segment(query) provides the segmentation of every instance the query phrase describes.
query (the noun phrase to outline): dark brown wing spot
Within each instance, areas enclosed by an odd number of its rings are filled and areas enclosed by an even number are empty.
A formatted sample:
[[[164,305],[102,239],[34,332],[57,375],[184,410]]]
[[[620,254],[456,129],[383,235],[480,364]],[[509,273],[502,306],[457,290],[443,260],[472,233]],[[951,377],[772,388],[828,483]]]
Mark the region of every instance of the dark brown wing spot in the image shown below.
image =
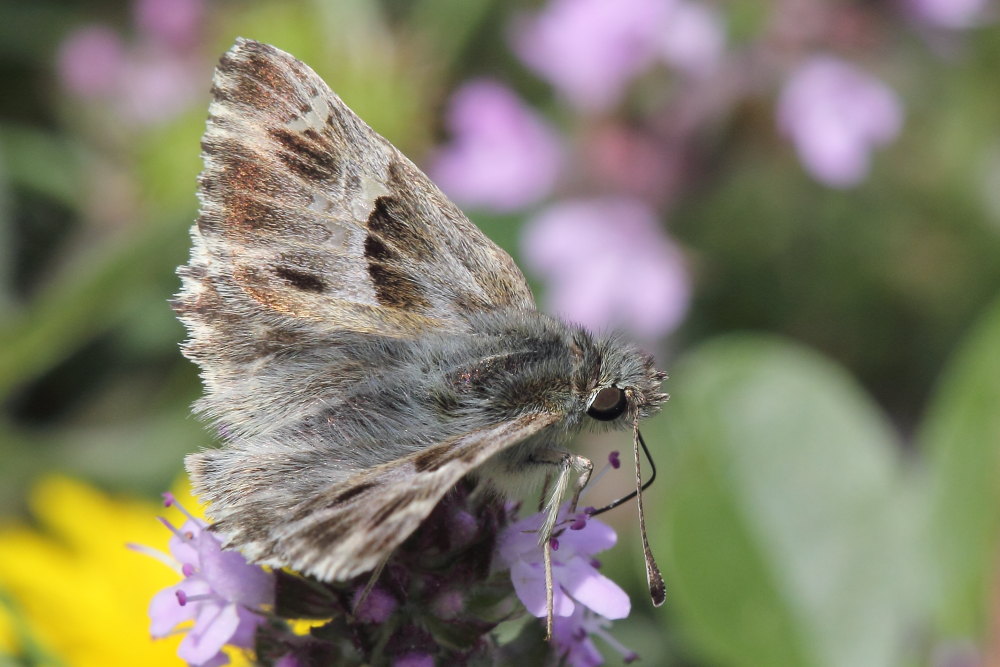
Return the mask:
[[[389,196],[380,196],[375,201],[374,208],[368,219],[367,224],[369,230],[401,252],[420,260],[426,260],[435,254],[435,246],[427,235],[427,224],[414,207],[400,198]]]
[[[423,452],[416,456],[414,460],[414,465],[417,472],[432,472],[437,470],[450,460],[447,455],[448,451],[442,451],[438,448],[434,448]]]
[[[391,516],[395,514],[402,508],[414,500],[408,495],[400,495],[390,501],[379,509],[371,518],[371,526],[376,527],[382,524]]]
[[[369,261],[376,262],[381,262],[390,261],[398,258],[398,255],[384,244],[378,237],[369,234],[365,241],[365,256]]]
[[[296,269],[286,266],[279,266],[274,269],[275,274],[297,289],[304,291],[319,293],[323,292],[325,288],[324,282],[315,275]]]
[[[329,503],[324,508],[331,509],[339,505],[344,504],[368,490],[376,486],[375,482],[366,481],[356,484],[341,492]]]
[[[268,130],[270,135],[284,150],[279,150],[278,157],[287,167],[307,180],[335,180],[339,175],[340,169],[329,144],[325,143],[318,133],[314,132],[310,134],[300,133],[281,128]]]
[[[443,196],[424,174],[410,164],[399,161],[388,164],[388,184],[395,199],[403,205],[407,215],[402,218],[415,229],[440,228],[445,232],[436,238],[444,250],[465,267],[471,273],[491,305],[530,303],[530,292],[513,260],[490,240],[452,203]]]
[[[379,263],[369,262],[368,271],[375,289],[377,299],[383,305],[390,307],[414,310],[424,308],[428,308],[430,304],[423,295],[420,286],[400,268]]]

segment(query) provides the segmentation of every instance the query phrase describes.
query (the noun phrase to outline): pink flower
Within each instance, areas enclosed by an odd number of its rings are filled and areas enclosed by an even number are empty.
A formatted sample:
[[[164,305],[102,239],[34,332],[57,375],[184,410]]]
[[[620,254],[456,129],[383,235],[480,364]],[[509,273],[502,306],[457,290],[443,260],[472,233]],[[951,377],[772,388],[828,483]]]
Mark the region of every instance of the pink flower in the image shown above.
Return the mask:
[[[239,552],[222,550],[220,540],[206,529],[207,525],[178,506],[189,517],[179,530],[166,520],[161,520],[174,534],[169,543],[170,552],[184,578],[181,582],[158,593],[150,603],[151,633],[155,639],[173,634],[175,627],[182,623],[193,621],[178,649],[178,656],[192,666],[211,667],[227,664],[229,659],[222,650],[225,645],[247,648],[252,647],[256,630],[265,621],[258,611],[264,606],[273,604],[275,592],[274,577],[258,566],[247,563]],[[129,545],[134,549],[167,561],[169,557],[146,547]],[[164,494],[168,505],[175,504],[171,494]]]
[[[202,92],[205,70],[195,49],[198,39],[198,29],[203,13],[203,0],[138,0],[135,9],[140,36],[130,45],[126,45],[117,33],[107,26],[90,26],[71,33],[61,45],[59,53],[59,71],[64,86],[71,94],[107,103],[113,112],[108,115],[117,120],[123,118],[140,125],[153,124],[171,119],[189,107]]]
[[[987,10],[990,4],[989,0],[904,0],[905,8],[920,21],[935,26],[948,29],[961,29],[973,27],[986,20]]]
[[[356,618],[363,623],[385,623],[399,606],[399,602],[389,593],[381,587],[374,587],[368,594],[362,604],[358,608],[358,602],[365,589],[360,588],[355,592],[352,602],[352,607],[355,611]]]
[[[199,29],[204,19],[204,0],[136,0],[133,9],[137,26],[140,32],[144,33],[151,38],[175,49],[185,49],[197,43],[199,36]]]
[[[571,616],[578,606],[583,606],[608,619],[626,618],[630,611],[630,601],[627,594],[614,582],[600,573],[594,565],[593,555],[614,546],[617,538],[612,528],[595,519],[590,519],[577,529],[563,531],[557,538],[558,549],[553,550],[554,612],[557,617]],[[546,616],[546,595],[542,551],[538,541],[538,533],[545,515],[539,513],[520,520],[506,528],[499,538],[497,555],[500,561],[510,569],[515,592],[530,613],[537,617]]]
[[[703,4],[690,0],[552,0],[544,9],[530,17],[523,17],[515,24],[511,39],[513,49],[525,64],[553,85],[574,105],[584,111],[602,111],[616,104],[631,81],[661,59],[685,74],[700,75],[712,70],[723,52],[725,37],[719,14]]]
[[[552,84],[572,103],[583,110],[598,111],[608,108],[617,102],[627,84],[653,62],[656,54],[655,42],[668,6],[666,0],[553,0],[539,12],[518,22],[512,35],[512,49],[527,65]]]
[[[547,281],[547,300],[549,308],[569,320],[594,329],[617,327],[627,329],[641,338],[652,340],[673,330],[681,321],[687,310],[690,288],[681,253],[663,233],[653,212],[637,199],[609,198],[567,201],[545,209],[526,226],[522,242],[522,253],[527,265]]]
[[[869,172],[870,154],[874,148],[890,143],[901,130],[903,114],[899,100],[893,91],[879,80],[847,63],[829,56],[816,56],[802,64],[787,81],[778,101],[777,119],[780,130],[791,139],[806,169],[819,181],[832,187],[850,187],[862,181]]]
[[[670,3],[659,43],[659,50],[662,58],[669,64],[680,71],[693,76],[700,76],[710,73],[717,65],[725,52],[725,31],[718,11],[702,3],[685,0]]]
[[[561,148],[554,131],[529,107],[510,90],[498,82],[486,80],[477,80],[466,84],[453,95],[448,112],[448,127],[453,137],[452,142],[444,147],[433,157],[429,171],[437,183],[451,196],[462,204],[498,211],[511,211],[533,204],[550,193],[558,176],[562,160]]]
[[[576,609],[572,615],[565,617],[555,617],[553,627],[553,639],[558,656],[572,667],[595,667],[604,663],[603,657],[594,644],[593,636],[599,637],[619,653],[626,664],[633,662],[638,659],[638,655],[615,639],[607,630],[610,621],[587,609],[581,607]]]
[[[124,66],[116,101],[122,115],[139,124],[153,124],[173,118],[190,106],[200,93],[202,82],[198,80],[198,63],[181,56],[156,50],[145,50],[140,52],[133,52]]]
[[[396,659],[392,663],[393,667],[434,667],[436,663],[432,655],[424,653],[410,653]]]
[[[124,46],[119,36],[107,26],[99,25],[91,25],[74,30],[68,35],[59,48],[57,67],[63,86],[72,93],[81,97],[96,97],[109,94],[116,88],[125,62]]]
[[[630,601],[627,594],[616,584],[597,570],[600,566],[594,555],[613,546],[618,538],[609,526],[589,516],[589,509],[567,518],[565,505],[561,517],[562,532],[552,539],[552,565],[555,590],[553,600],[554,614],[553,639],[559,659],[574,667],[591,667],[604,663],[603,658],[594,645],[592,635],[599,636],[622,654],[628,663],[638,656],[613,638],[607,631],[612,619],[626,618],[630,611]],[[543,556],[538,541],[538,532],[544,520],[544,513],[537,513],[508,526],[499,536],[497,553],[498,561],[509,568],[516,595],[531,614],[541,618],[547,614]]]

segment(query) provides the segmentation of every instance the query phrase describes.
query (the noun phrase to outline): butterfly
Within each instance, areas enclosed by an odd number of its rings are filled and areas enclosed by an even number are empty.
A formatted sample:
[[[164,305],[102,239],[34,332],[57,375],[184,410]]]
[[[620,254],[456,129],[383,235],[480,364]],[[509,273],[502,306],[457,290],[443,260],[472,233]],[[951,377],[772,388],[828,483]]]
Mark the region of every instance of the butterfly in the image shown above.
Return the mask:
[[[199,185],[200,213],[191,231],[193,246],[189,263],[178,270],[183,285],[172,305],[190,333],[182,352],[200,366],[205,392],[195,410],[215,424],[225,445],[189,455],[185,463],[196,492],[207,502],[216,532],[253,562],[292,569],[325,581],[343,581],[375,569],[421,524],[445,493],[466,476],[503,494],[544,487],[546,519],[539,537],[545,551],[551,628],[551,565],[549,545],[561,502],[570,494],[573,504],[590,476],[592,462],[565,448],[572,436],[585,427],[602,424],[633,429],[638,501],[648,579],[654,603],[663,603],[663,580],[649,553],[641,510],[638,421],[657,412],[667,397],[659,388],[666,375],[656,369],[650,356],[615,336],[599,338],[537,311],[528,283],[510,257],[483,234],[411,161],[357,117],[308,66],[273,46],[240,38],[221,59],[214,75]]]

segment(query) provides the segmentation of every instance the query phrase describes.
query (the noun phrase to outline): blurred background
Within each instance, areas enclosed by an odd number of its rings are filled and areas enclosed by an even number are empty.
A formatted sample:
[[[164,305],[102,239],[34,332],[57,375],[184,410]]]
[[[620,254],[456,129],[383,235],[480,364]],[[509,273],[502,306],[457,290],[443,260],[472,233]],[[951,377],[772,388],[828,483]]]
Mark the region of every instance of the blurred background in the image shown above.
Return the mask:
[[[597,329],[622,328],[656,352],[673,399],[644,432],[661,474],[646,500],[650,538],[667,580],[668,603],[656,611],[647,604],[632,506],[608,514],[621,536],[604,569],[632,593],[634,612],[610,631],[649,665],[1000,665],[1000,75],[998,7],[988,0],[559,0],[504,2],[496,0],[157,0],[65,2],[43,1],[0,5],[0,665],[176,664],[175,644],[150,642],[145,607],[152,592],[171,582],[167,568],[121,547],[128,541],[163,547],[167,534],[155,521],[157,494],[180,478],[183,455],[212,442],[188,408],[201,391],[195,367],[178,354],[183,332],[166,303],[179,285],[173,269],[186,261],[212,67],[238,35],[269,42],[309,63],[359,115],[417,162],[524,268],[544,309]],[[629,441],[613,435],[583,444],[596,461]],[[620,480],[594,492],[613,495],[629,486],[628,464]],[[611,665],[621,658],[598,641]]]

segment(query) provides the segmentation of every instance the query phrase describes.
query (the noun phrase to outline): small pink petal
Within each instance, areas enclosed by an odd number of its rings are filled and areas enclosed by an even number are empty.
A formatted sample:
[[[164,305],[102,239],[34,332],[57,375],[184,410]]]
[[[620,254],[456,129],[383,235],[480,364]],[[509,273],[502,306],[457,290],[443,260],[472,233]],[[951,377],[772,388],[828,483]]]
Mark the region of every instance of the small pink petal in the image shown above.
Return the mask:
[[[203,530],[198,539],[199,562],[201,575],[212,584],[213,590],[223,598],[229,601],[238,602],[248,607],[256,607],[274,602],[275,584],[274,577],[256,565],[248,563],[241,553],[231,550],[222,550],[219,538],[213,533]]]
[[[252,648],[255,643],[257,628],[265,622],[265,617],[237,604],[237,614],[239,618],[239,624],[227,644],[242,648]]]
[[[185,636],[178,648],[178,656],[189,663],[199,665],[215,657],[233,636],[240,624],[240,620],[236,604],[223,605],[204,603],[199,606],[194,626]]]
[[[555,133],[542,118],[513,92],[500,83],[488,80],[476,80],[465,84],[451,98],[447,124],[452,134],[452,141],[439,149],[431,161],[428,171],[445,192],[461,204],[502,212],[517,210],[539,201],[550,193],[558,177],[562,161],[562,149]]]
[[[364,602],[356,613],[357,619],[364,623],[385,623],[400,605],[397,599],[381,587],[375,587],[368,594]],[[356,607],[363,589],[358,588],[353,597],[352,606]]]
[[[934,26],[947,29],[964,29],[973,27],[986,21],[988,8],[990,4],[989,0],[905,0],[906,7],[917,19]]]
[[[646,340],[658,338],[679,325],[688,307],[690,286],[682,255],[662,230],[654,212],[641,201],[622,197],[608,197],[588,200],[572,200],[548,206],[527,223],[522,240],[522,254],[527,266],[547,280],[546,302],[550,309],[570,321],[598,331],[619,326]]]
[[[577,531],[565,532],[560,536],[565,550],[570,550],[574,553],[592,555],[611,548],[617,543],[617,536],[613,528],[597,519],[587,521],[585,529]]]
[[[546,596],[544,571],[540,563],[532,565],[520,561],[511,566],[511,579],[518,597],[530,613],[538,618],[546,615]],[[575,606],[572,600],[557,586],[554,592],[553,600],[554,612],[555,616],[566,616],[571,615]]]
[[[434,667],[436,663],[434,657],[425,653],[409,653],[395,659],[392,664],[392,667]]]
[[[117,86],[125,64],[124,46],[119,36],[109,27],[102,25],[92,25],[76,29],[61,44],[58,56],[58,70],[63,84],[70,92],[83,97],[96,97],[112,93]]]
[[[204,7],[204,0],[136,0],[133,7],[138,28],[151,37],[176,48],[190,47],[197,42],[200,27],[203,21]]]
[[[830,56],[817,55],[804,62],[791,74],[782,91],[778,102],[777,119],[779,129],[791,139],[804,166],[816,180],[831,187],[846,188],[858,184],[867,177],[873,150],[890,142],[900,133],[903,120],[902,104],[894,92],[877,78],[846,62]]]
[[[513,50],[525,64],[551,83],[573,104],[583,111],[601,111],[617,103],[629,82],[654,63],[657,36],[661,30],[667,4],[660,0],[551,0],[542,10],[515,23],[511,38]]]
[[[673,3],[664,22],[665,28],[662,33],[660,51],[663,58],[676,69],[694,76],[703,76],[713,71],[721,60],[725,49],[725,33],[721,16],[717,10],[703,3],[681,0]]]
[[[587,562],[580,558],[574,558],[565,564],[563,570],[560,574],[559,583],[573,598],[603,617],[610,619],[620,619],[629,616],[631,605],[628,594],[614,582],[596,570]]]
[[[162,590],[155,594],[150,603],[148,611],[151,620],[150,633],[154,638],[160,638],[168,636],[177,625],[193,619],[197,611],[194,605],[179,605],[177,594],[183,584],[179,584]]]

